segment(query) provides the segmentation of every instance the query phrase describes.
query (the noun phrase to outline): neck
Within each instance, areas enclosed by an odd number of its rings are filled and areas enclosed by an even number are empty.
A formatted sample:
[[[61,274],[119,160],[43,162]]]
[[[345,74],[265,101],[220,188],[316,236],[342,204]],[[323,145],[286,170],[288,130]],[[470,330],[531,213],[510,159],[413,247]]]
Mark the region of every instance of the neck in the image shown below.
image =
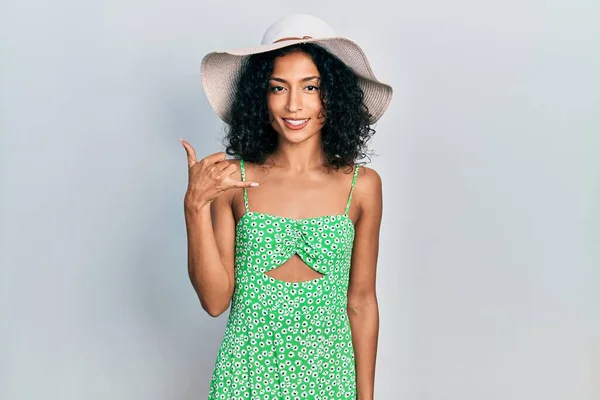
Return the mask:
[[[322,147],[321,135],[314,135],[311,139],[298,143],[280,141],[276,150],[268,157],[267,162],[274,167],[280,168],[292,171],[295,173],[303,173],[311,170],[323,168],[329,164],[325,153]]]

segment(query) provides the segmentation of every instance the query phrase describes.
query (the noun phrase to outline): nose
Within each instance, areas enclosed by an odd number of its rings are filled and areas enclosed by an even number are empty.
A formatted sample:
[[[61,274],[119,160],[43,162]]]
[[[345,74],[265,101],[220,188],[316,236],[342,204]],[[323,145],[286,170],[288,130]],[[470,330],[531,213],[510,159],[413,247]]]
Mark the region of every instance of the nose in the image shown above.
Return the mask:
[[[294,88],[290,88],[289,92],[286,109],[291,113],[294,113],[299,111],[302,110],[302,94],[301,90]]]

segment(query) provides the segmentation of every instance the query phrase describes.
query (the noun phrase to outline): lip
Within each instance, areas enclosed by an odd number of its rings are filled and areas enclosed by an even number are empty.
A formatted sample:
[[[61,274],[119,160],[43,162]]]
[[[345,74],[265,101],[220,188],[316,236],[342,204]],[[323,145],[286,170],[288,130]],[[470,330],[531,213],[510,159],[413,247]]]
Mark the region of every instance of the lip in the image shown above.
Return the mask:
[[[299,125],[293,125],[286,121],[286,119],[282,118],[283,121],[285,125],[288,129],[294,130],[298,130],[302,129],[307,126],[307,125],[310,120],[310,118],[306,118],[305,120],[307,120],[305,122]],[[295,119],[289,119],[292,120],[303,120],[301,119],[293,118]]]

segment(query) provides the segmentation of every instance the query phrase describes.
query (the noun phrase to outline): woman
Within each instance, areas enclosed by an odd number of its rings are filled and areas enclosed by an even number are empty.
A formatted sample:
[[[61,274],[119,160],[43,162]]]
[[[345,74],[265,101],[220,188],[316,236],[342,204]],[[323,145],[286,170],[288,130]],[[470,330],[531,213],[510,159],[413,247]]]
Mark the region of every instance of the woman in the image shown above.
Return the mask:
[[[191,144],[181,140],[188,154],[189,184],[184,203],[188,240],[189,276],[204,309],[214,318],[231,306],[227,327],[216,359],[208,399],[372,399],[379,322],[375,283],[382,204],[381,179],[375,170],[354,163],[365,155],[366,143],[374,131],[370,126],[383,114],[391,98],[391,87],[376,80],[363,53],[355,43],[335,35],[323,21],[307,15],[291,15],[276,22],[265,33],[261,47],[209,54],[202,61],[202,79],[210,104],[229,127],[226,138],[226,152],[214,153],[199,161]],[[227,161],[226,154],[237,157]]]

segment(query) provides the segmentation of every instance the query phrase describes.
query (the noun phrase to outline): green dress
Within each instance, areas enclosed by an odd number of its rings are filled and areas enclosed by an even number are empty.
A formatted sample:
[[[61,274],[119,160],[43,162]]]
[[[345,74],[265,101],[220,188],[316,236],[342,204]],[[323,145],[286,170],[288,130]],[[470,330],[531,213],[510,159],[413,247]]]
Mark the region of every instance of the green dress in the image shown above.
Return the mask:
[[[331,400],[356,398],[356,383],[355,362],[351,331],[347,311],[347,294],[354,237],[354,225],[348,214],[359,166],[355,165],[353,178],[344,214],[296,219],[255,212],[249,209],[247,192],[244,188],[245,213],[235,226],[235,285],[230,312],[223,339],[217,355],[209,390],[209,400],[285,400],[306,399]],[[296,253],[310,267],[324,275],[316,279],[299,282],[287,282],[268,276],[264,272],[276,269]],[[244,163],[240,160],[242,180],[246,181]]]

